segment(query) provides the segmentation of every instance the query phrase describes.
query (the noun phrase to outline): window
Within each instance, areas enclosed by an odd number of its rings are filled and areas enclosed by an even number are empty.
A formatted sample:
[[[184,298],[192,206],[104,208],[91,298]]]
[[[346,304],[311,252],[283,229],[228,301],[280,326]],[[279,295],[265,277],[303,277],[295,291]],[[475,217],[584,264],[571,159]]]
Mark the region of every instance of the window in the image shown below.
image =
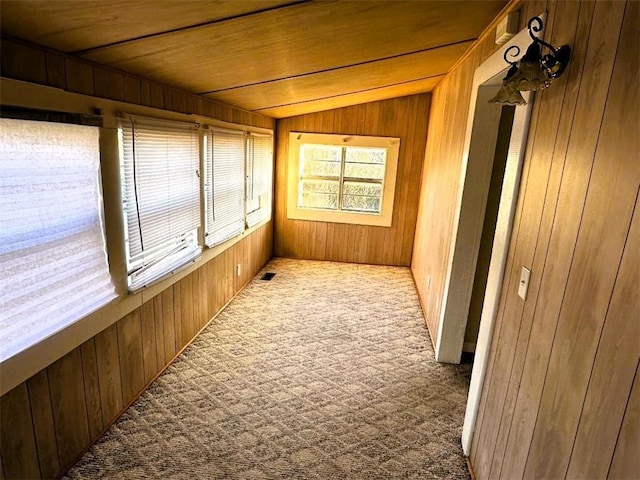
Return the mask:
[[[106,304],[116,296],[109,272],[103,228],[99,162],[99,130],[95,127],[56,123],[6,119],[0,119],[0,270],[0,362],[50,336]]]
[[[247,158],[246,163],[247,173],[246,202],[247,208],[246,223],[249,228],[271,217],[271,200],[273,160],[272,139],[272,135],[265,135],[251,134],[247,140]]]
[[[121,166],[123,206],[125,218],[125,241],[127,252],[128,283],[130,291],[137,291],[197,260],[201,253],[201,248],[198,242],[198,229],[200,225],[199,142],[197,126],[193,124],[155,120],[126,115],[120,119]]]
[[[205,242],[207,246],[212,247],[244,232],[245,158],[246,138],[244,132],[240,131],[214,129],[207,131],[205,141]]]
[[[272,136],[252,133],[248,134],[239,130],[228,130],[212,128],[205,134],[205,179],[204,183],[205,199],[205,244],[210,247],[220,244],[242,233],[246,227],[250,228],[271,217],[272,168],[273,162]]]
[[[291,132],[289,142],[289,183],[287,205],[287,218],[383,226],[391,226],[399,146],[399,138],[332,135]]]

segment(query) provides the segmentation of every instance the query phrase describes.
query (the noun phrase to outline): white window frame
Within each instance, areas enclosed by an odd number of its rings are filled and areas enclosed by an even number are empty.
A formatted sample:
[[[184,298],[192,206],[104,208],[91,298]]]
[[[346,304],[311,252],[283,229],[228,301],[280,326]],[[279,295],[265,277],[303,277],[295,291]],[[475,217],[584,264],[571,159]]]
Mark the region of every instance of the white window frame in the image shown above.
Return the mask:
[[[120,168],[121,172],[120,176],[124,225],[127,272],[127,283],[129,291],[133,293],[142,290],[183,269],[191,263],[198,261],[202,252],[198,232],[201,227],[201,200],[199,182],[201,140],[197,131],[198,125],[190,122],[180,122],[121,113],[118,121]],[[197,218],[190,229],[168,235],[163,239],[162,243],[155,242],[155,246],[145,248],[141,221],[153,216],[149,215],[141,219],[138,211],[137,219],[128,217],[128,203],[129,197],[135,198],[134,203],[138,206],[137,180],[132,192],[128,192],[127,177],[126,179],[127,162],[131,161],[125,150],[124,130],[132,129],[132,135],[136,128],[149,131],[166,132],[167,136],[177,132],[193,137],[195,149],[193,172],[187,172],[192,175],[195,189],[193,193],[197,198],[190,208],[197,211]],[[134,238],[138,239],[137,253],[133,255],[131,251],[131,243]],[[132,152],[134,174],[135,179],[135,148]],[[184,218],[178,215],[174,218]],[[189,208],[185,205],[182,210]],[[151,225],[148,219],[147,224]]]
[[[288,153],[287,218],[292,219],[388,227],[392,225],[393,210],[400,143],[400,139],[395,137],[382,137],[292,132],[289,134]],[[300,207],[298,201],[300,176],[300,149],[307,144],[347,147],[362,147],[385,148],[387,152],[384,179],[382,183],[382,202],[380,212],[358,212],[343,210],[335,210]],[[344,154],[342,161],[344,163]]]
[[[270,220],[272,216],[273,174],[273,134],[248,131],[238,129],[210,126],[204,131],[203,150],[203,182],[204,199],[203,204],[205,244],[209,249],[221,245]],[[241,162],[243,171],[239,172],[243,179],[242,188],[237,193],[242,200],[242,215],[238,222],[238,229],[218,236],[215,227],[215,212],[217,208],[215,202],[215,166],[212,151],[215,133],[228,136],[237,136],[242,139],[244,147]],[[257,166],[253,145],[256,138],[269,138],[269,160],[262,159]],[[262,190],[258,192],[253,191],[257,184],[262,185]],[[262,178],[260,182],[255,181],[256,174]]]
[[[246,226],[246,161],[247,151],[246,132],[240,130],[226,129],[211,127],[205,133],[203,147],[204,152],[203,187],[205,194],[203,203],[205,223],[204,233],[206,246],[211,248],[224,243],[243,234]],[[223,234],[216,228],[216,210],[220,208],[216,203],[216,182],[213,149],[216,134],[235,138],[242,143],[242,159],[237,159],[242,165],[243,172],[238,172],[238,184],[242,186],[242,190],[237,192],[240,203],[240,217],[232,223],[224,225]],[[229,226],[237,226],[231,230],[225,231]]]

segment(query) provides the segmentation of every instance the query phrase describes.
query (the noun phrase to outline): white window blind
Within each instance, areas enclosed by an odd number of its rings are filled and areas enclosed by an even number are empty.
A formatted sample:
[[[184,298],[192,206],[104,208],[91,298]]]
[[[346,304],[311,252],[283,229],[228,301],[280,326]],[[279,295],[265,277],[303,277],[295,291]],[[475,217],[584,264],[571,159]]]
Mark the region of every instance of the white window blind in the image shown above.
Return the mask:
[[[0,119],[0,271],[0,362],[50,336],[106,304],[116,296],[109,272],[103,230],[99,167],[99,132],[97,127],[7,119]]]
[[[272,136],[256,135],[252,134],[248,139],[247,144],[247,226],[251,227],[271,217],[271,198],[272,176],[273,161]]]
[[[199,257],[202,248],[198,245],[197,230],[200,224],[199,152],[197,126],[192,124],[126,116],[120,119],[121,145],[121,168],[123,184],[123,207],[126,219],[126,238],[129,285],[131,291],[139,290],[185,266]]]
[[[205,231],[205,244],[210,247],[221,243],[243,232],[244,228],[245,168],[245,149],[246,137],[242,131],[209,130],[206,136],[205,179],[205,210],[206,214]]]

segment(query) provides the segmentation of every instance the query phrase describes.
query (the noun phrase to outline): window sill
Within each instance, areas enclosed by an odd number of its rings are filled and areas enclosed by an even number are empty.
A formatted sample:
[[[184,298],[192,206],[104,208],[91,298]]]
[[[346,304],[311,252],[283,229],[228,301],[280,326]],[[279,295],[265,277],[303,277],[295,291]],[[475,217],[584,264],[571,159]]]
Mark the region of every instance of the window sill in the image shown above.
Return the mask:
[[[371,214],[342,211],[336,211],[317,209],[300,208],[294,205],[287,208],[287,219],[292,220],[301,220],[360,225],[371,226],[390,227],[392,224],[392,212],[380,214],[372,213]]]

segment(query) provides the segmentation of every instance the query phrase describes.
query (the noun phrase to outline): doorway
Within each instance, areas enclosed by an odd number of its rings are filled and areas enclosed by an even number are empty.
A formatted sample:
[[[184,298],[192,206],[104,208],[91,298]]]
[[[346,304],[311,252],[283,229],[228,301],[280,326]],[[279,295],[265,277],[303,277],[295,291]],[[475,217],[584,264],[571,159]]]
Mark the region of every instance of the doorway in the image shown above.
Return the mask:
[[[462,174],[462,189],[456,235],[452,243],[452,258],[445,288],[444,306],[456,307],[442,313],[439,326],[437,355],[455,357],[461,355],[468,319],[479,321],[473,368],[462,435],[462,444],[465,455],[469,455],[499,300],[519,189],[520,177],[529,126],[532,95],[523,92],[527,105],[515,107],[500,107],[488,103],[489,95],[496,93],[506,72],[506,65],[503,59],[504,51],[517,44],[523,52],[531,41],[525,29],[485,61],[475,72],[465,145],[466,164]]]

